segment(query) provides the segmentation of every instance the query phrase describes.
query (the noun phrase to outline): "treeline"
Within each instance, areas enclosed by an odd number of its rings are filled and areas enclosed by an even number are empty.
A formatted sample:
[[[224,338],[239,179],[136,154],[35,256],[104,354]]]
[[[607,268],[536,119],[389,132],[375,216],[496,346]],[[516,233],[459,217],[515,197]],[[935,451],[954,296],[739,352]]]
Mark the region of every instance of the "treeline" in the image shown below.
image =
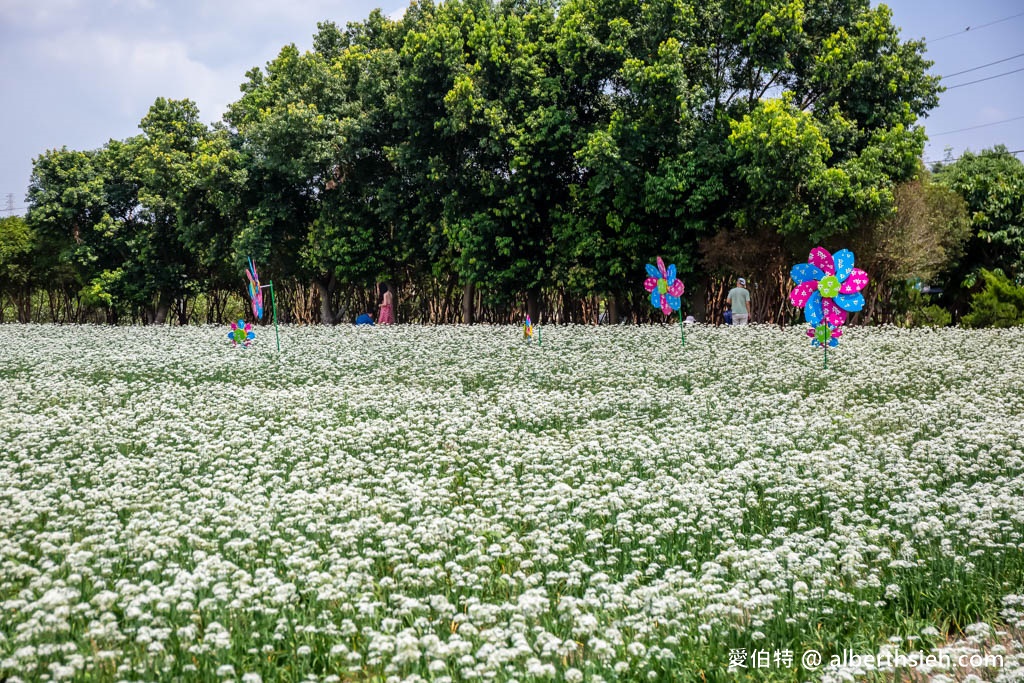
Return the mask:
[[[919,162],[926,136],[916,121],[937,104],[940,85],[923,56],[924,43],[900,40],[888,8],[860,0],[649,0],[450,0],[413,3],[398,22],[377,13],[344,28],[321,22],[308,53],[287,45],[264,69],[251,69],[221,123],[204,125],[193,102],[158,99],[140,123],[141,134],[91,151],[51,150],[35,159],[25,220],[7,219],[0,231],[0,312],[20,320],[177,323],[220,322],[243,313],[243,268],[249,255],[275,284],[283,321],[331,324],[377,308],[377,282],[387,282],[396,294],[399,322],[507,321],[528,313],[537,321],[657,320],[642,288],[643,266],[658,255],[676,264],[687,287],[683,305],[702,319],[715,320],[729,280],[745,275],[754,293],[755,321],[783,321],[795,314],[785,304],[789,268],[817,244],[851,247],[876,280],[863,319],[885,320],[908,314],[915,294],[908,281],[974,272],[993,251],[1004,255],[1006,272],[1020,272],[1020,221],[1008,227],[997,214],[978,219],[977,203],[987,201],[971,164],[995,164],[1020,176],[1020,163],[1004,151],[958,160],[932,177]]]

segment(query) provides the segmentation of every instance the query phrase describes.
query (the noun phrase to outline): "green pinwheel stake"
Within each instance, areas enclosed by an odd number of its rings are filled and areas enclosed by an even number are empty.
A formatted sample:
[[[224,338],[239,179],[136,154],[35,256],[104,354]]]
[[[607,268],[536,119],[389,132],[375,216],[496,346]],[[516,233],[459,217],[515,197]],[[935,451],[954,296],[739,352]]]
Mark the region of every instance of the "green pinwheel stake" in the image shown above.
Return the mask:
[[[276,301],[274,291],[273,283],[271,280],[267,286],[269,288],[272,307],[273,323],[274,322],[276,343],[278,354],[280,351],[280,342],[276,310]]]
[[[808,331],[813,333],[813,340],[824,349],[824,369],[827,369],[828,344],[832,337],[832,330],[827,323],[823,323]]]
[[[263,306],[263,298],[262,289],[269,289],[272,307],[272,311],[275,333],[277,351],[280,352],[280,342],[276,311],[276,303],[273,284],[271,280],[268,285],[260,285],[259,276],[255,266],[251,258],[248,258],[249,266],[246,272],[248,283],[247,288],[251,301],[253,314],[258,321],[262,319],[264,311]]]

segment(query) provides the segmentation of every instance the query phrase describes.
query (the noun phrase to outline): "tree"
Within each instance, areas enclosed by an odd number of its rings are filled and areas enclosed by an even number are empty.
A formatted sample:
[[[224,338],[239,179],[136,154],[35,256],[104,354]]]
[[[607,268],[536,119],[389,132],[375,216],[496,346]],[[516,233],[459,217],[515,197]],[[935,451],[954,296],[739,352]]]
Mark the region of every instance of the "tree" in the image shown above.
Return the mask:
[[[23,218],[18,215],[0,219],[0,323],[4,320],[4,296],[9,297],[14,305],[19,322],[29,322],[31,313],[29,305],[31,290],[32,253],[35,242],[34,235]]]
[[[131,244],[133,255],[124,266],[123,276],[134,302],[147,311],[154,306],[150,320],[156,324],[164,324],[172,305],[177,304],[179,321],[184,324],[188,292],[199,276],[197,259],[183,236],[191,230],[184,222],[189,212],[183,201],[194,162],[209,131],[200,120],[197,106],[189,100],[157,99],[139,125],[144,134],[128,147],[132,158],[126,162],[138,183],[138,210],[132,225],[135,230]]]
[[[560,59],[564,61],[575,110],[581,113],[573,127],[580,129],[575,154],[580,176],[571,189],[578,209],[568,213],[560,237],[567,247],[565,261],[569,283],[581,291],[594,291],[610,295],[612,319],[617,317],[619,300],[632,289],[628,284],[645,262],[660,254],[677,264],[684,275],[692,271],[695,239],[705,225],[701,195],[714,157],[697,144],[699,96],[686,64],[693,52],[686,46],[695,22],[692,7],[662,1],[634,7],[614,7],[615,18],[605,16],[606,7],[592,2],[571,3],[561,14]]]
[[[990,269],[999,268],[1013,279],[1024,274],[1024,164],[1001,145],[977,154],[966,152],[957,160],[948,164],[937,164],[934,170],[937,181],[953,189],[964,198],[971,218],[971,236],[958,269],[959,274],[965,277],[983,267]]]
[[[740,229],[753,238],[775,242],[770,233],[783,234],[798,252],[808,244],[888,216],[894,207],[894,187],[915,174],[925,137],[915,120],[937,104],[938,78],[928,75],[921,42],[901,43],[887,7],[871,8],[866,0],[672,2],[656,0],[643,4],[590,0],[571,0],[559,10],[561,54],[570,55],[566,78],[588,90],[591,108],[607,118],[592,122],[577,154],[584,178],[575,191],[580,224],[566,229],[571,255],[584,262],[575,268],[576,280],[601,289],[611,288],[625,273],[637,271],[654,250],[677,249],[681,258],[691,254],[700,235]]]
[[[389,191],[396,186],[396,168],[387,151],[395,145],[394,91],[399,77],[399,59],[397,47],[401,44],[401,27],[376,11],[362,24],[351,24],[343,34],[332,24],[322,24],[314,42],[330,65],[331,76],[345,105],[340,123],[341,136],[331,177],[326,181],[320,213],[313,222],[303,260],[327,277],[314,280],[320,291],[321,302],[330,301],[338,286],[357,287],[372,284],[397,268],[395,224],[401,214],[394,211],[394,202],[388,199]],[[322,322],[331,322],[334,313],[322,305]]]
[[[301,54],[290,45],[264,71],[250,70],[242,98],[231,106],[226,120],[236,129],[247,172],[247,191],[243,200],[248,216],[235,244],[237,254],[252,253],[288,277],[311,282],[320,293],[320,321],[329,325],[339,318],[333,304],[338,288],[370,285],[398,265],[397,239],[409,192],[401,187],[395,167],[396,96],[399,74],[399,53],[406,24],[391,21],[375,10],[364,22],[351,24],[344,31],[331,22],[320,23],[314,39],[314,51]]]
[[[871,274],[874,285],[866,310],[866,317],[888,317],[925,301],[911,289],[923,282],[935,283],[961,256],[970,233],[970,222],[963,198],[947,186],[936,182],[928,171],[921,167],[918,177],[899,185],[894,191],[895,211],[888,218],[867,223],[852,232],[848,240],[857,255],[858,263]]]
[[[749,37],[742,39],[740,51],[751,50],[740,71],[752,74],[751,95],[775,88],[787,89],[780,100],[748,100],[746,105],[735,103],[735,92],[727,98],[735,112],[730,140],[733,144],[737,184],[745,196],[733,216],[739,224],[772,224],[783,233],[802,234],[809,244],[843,232],[860,223],[885,218],[895,207],[894,187],[915,175],[924,140],[923,130],[914,126],[916,119],[937,104],[938,78],[926,73],[931,63],[923,59],[924,44],[912,41],[901,44],[888,7],[871,8],[859,1],[837,2],[783,3],[742,27]],[[782,47],[795,40],[792,52]],[[762,44],[764,52],[751,49]]]
[[[394,104],[397,138],[392,154],[399,176],[392,195],[392,211],[406,216],[398,222],[404,255],[427,266],[423,269],[437,279],[446,280],[448,288],[463,285],[463,322],[473,323],[476,284],[486,281],[487,273],[463,247],[485,228],[478,225],[489,221],[489,195],[508,154],[506,140],[490,122],[498,113],[481,117],[482,94],[476,90],[486,76],[477,73],[474,80],[472,58],[467,56],[467,41],[474,24],[494,13],[488,3],[441,3],[425,2],[410,6],[402,21],[408,31],[400,53],[401,74]],[[481,29],[481,37],[494,32]]]
[[[702,282],[737,263],[698,256],[700,246],[720,244],[715,235],[747,245],[770,244],[779,260],[862,226],[896,226],[901,185],[914,177],[925,137],[916,120],[934,106],[939,89],[919,42],[901,42],[888,9],[865,0],[573,0],[423,0],[394,22],[378,11],[346,28],[320,23],[309,53],[288,45],[263,69],[250,70],[221,127],[207,128],[191,102],[158,99],[141,124],[141,134],[92,152],[51,151],[36,161],[27,223],[58,258],[49,266],[64,290],[77,292],[112,317],[130,315],[161,322],[175,305],[180,321],[188,318],[186,302],[204,290],[236,287],[247,255],[287,290],[310,284],[319,292],[321,322],[336,322],[341,307],[379,279],[397,279],[395,291],[446,298],[462,286],[463,320],[471,321],[476,301],[508,317],[519,300],[535,318],[543,301],[561,300],[567,320],[586,297],[605,296],[628,303],[644,263],[659,254],[677,263],[700,309]],[[1013,244],[1013,233],[985,228],[993,243]]]
[[[177,235],[190,255],[193,270],[189,282],[194,289],[193,294],[206,293],[210,307],[210,320],[223,323],[224,292],[239,288],[242,282],[241,269],[234,258],[233,246],[236,234],[245,223],[243,199],[248,176],[242,156],[236,146],[237,138],[222,126],[216,126],[200,138],[194,152],[179,169],[174,194],[177,211]]]
[[[509,299],[512,293],[492,281],[493,259],[507,261],[512,254],[508,243],[497,254],[503,210],[497,206],[506,190],[511,158],[511,144],[503,129],[508,117],[495,89],[509,86],[510,54],[501,37],[501,16],[491,3],[478,0],[419,5],[415,14],[403,18],[409,29],[401,53],[402,72],[396,103],[396,126],[401,133],[393,154],[401,179],[401,195],[415,198],[404,205],[406,242],[415,258],[427,260],[435,276],[444,277],[444,270],[455,271],[458,282],[463,285],[463,320],[472,323],[472,305],[477,285],[483,284],[491,297]]]
[[[28,192],[28,209],[25,220],[35,234],[40,247],[34,260],[34,267],[46,275],[51,286],[72,291],[76,296],[104,272],[114,272],[121,260],[112,219],[108,210],[104,179],[98,152],[71,151],[66,148],[50,150],[35,159]],[[112,316],[118,315],[110,300],[101,302]]]
[[[466,2],[462,24],[464,50],[460,73],[446,97],[446,124],[453,133],[468,133],[481,142],[465,151],[463,170],[475,185],[473,195],[479,200],[451,236],[459,249],[459,271],[468,280],[485,286],[485,295],[492,301],[508,305],[520,294],[525,294],[528,315],[539,320],[538,297],[541,287],[552,282],[552,225],[569,207],[569,182],[574,164],[572,157],[572,118],[563,105],[561,83],[547,71],[553,60],[550,32],[555,18],[551,5],[536,1],[492,6],[486,2]]]
[[[965,200],[970,221],[970,234],[961,257],[943,274],[944,298],[948,301],[955,316],[966,314],[972,296],[984,280],[980,275],[982,269],[999,270],[1014,280],[1024,276],[1024,165],[1002,146],[976,154],[967,152],[954,162],[936,164],[933,169],[937,182],[957,192]]]

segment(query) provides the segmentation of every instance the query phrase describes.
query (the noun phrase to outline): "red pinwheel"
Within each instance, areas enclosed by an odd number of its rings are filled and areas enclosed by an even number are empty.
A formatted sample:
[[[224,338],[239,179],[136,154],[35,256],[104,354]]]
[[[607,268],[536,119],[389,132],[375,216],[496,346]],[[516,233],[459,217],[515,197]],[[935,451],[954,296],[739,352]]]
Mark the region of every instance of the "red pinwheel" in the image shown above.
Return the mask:
[[[836,329],[846,322],[848,313],[860,311],[865,303],[861,290],[869,283],[869,275],[864,271],[854,267],[854,254],[845,248],[832,255],[822,247],[816,247],[810,252],[808,263],[795,265],[790,274],[796,286],[790,293],[790,301],[795,307],[803,308],[806,321],[815,329],[823,323]],[[836,335],[830,335],[827,340],[830,344]]]
[[[660,256],[656,259],[657,267],[650,264],[646,264],[646,271],[649,277],[645,281],[644,286],[646,290],[651,293],[650,302],[656,308],[660,308],[667,317],[672,311],[679,310],[681,303],[680,298],[684,291],[684,285],[676,276],[676,268],[674,264],[668,266],[667,269]]]

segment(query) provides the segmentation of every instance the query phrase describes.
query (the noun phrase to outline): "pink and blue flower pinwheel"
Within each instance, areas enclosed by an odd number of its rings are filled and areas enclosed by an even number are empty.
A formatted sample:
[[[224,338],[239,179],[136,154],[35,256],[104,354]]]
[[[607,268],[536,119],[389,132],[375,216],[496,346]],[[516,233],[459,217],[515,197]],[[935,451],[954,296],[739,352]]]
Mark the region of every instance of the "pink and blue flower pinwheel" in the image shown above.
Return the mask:
[[[676,268],[674,264],[666,267],[661,257],[657,257],[657,267],[650,264],[646,264],[646,271],[649,277],[645,281],[644,286],[646,290],[651,293],[650,302],[656,308],[660,308],[666,316],[679,309],[681,304],[680,298],[684,291],[684,286],[681,280],[676,278]]]
[[[231,341],[234,346],[241,346],[247,348],[254,340],[256,335],[251,324],[240,319],[236,322],[231,322],[231,332],[227,332],[227,338]]]
[[[790,274],[796,285],[790,293],[790,300],[793,305],[803,309],[806,321],[813,329],[823,324],[837,328],[846,322],[848,313],[862,311],[865,301],[861,292],[870,280],[865,271],[854,267],[854,254],[845,248],[832,255],[822,247],[815,247],[810,253],[807,263],[794,266]]]

